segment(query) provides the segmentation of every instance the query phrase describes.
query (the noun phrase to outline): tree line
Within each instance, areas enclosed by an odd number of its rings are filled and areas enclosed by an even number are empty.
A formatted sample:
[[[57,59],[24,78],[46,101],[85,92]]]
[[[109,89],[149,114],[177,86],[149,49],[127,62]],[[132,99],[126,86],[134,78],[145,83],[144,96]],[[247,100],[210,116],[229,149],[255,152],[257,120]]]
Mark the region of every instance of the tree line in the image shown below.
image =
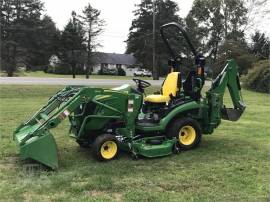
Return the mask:
[[[265,37],[265,33],[257,32],[251,34],[251,38],[248,42],[246,35],[246,27],[250,24],[249,17],[248,1],[242,0],[194,0],[192,7],[188,14],[185,18],[181,18],[178,14],[179,10],[177,3],[171,0],[156,0],[154,6],[152,0],[143,0],[136,7],[135,13],[135,18],[132,23],[127,41],[127,53],[133,53],[142,64],[146,68],[152,69],[153,64],[152,59],[152,49],[153,45],[151,24],[154,12],[156,19],[157,27],[172,21],[179,23],[187,32],[192,43],[201,54],[206,55],[212,50],[217,49],[208,60],[209,67],[214,76],[218,73],[228,58],[235,58],[240,68],[240,74],[246,74],[251,67],[253,63],[259,60],[269,58],[269,38]],[[181,59],[181,72],[186,73],[193,65],[193,60],[191,52],[188,48],[183,38],[174,30],[168,30],[167,36],[173,47]],[[158,70],[161,75],[168,71],[166,67],[168,54],[158,30],[155,30],[156,38],[156,57]],[[261,0],[251,2],[253,7],[262,7],[266,1]],[[267,13],[270,13],[268,9]]]
[[[57,28],[52,18],[47,15],[42,15],[44,8],[44,4],[39,0],[1,0],[1,69],[5,71],[8,76],[12,76],[18,66],[26,66],[26,70],[31,70],[38,67],[46,71],[48,70],[49,59],[53,55],[57,55],[61,62],[64,70],[71,70],[65,73],[72,73],[74,79],[78,69],[83,68],[85,63],[87,67],[83,70],[88,78],[91,71],[91,56],[93,51],[100,45],[97,41],[98,35],[102,32],[104,25],[104,21],[100,17],[100,11],[94,8],[89,4],[83,9],[81,15],[77,15],[75,11],[72,11],[70,19],[62,31]]]
[[[249,15],[250,9],[247,4],[248,0],[194,0],[191,10],[185,18],[179,17],[179,5],[174,0],[143,0],[136,6],[126,42],[127,44],[126,53],[134,55],[143,68],[152,70],[153,54],[152,49],[155,42],[156,50],[156,65],[159,75],[165,75],[167,71],[167,63],[168,53],[159,33],[159,27],[164,24],[173,21],[178,23],[186,29],[191,41],[199,52],[206,55],[213,49],[217,50],[208,59],[209,68],[213,75],[217,74],[227,59],[235,58],[240,67],[240,74],[246,75],[254,62],[269,58],[269,38],[263,33],[257,31],[251,34],[251,38],[247,40],[247,28],[250,23]],[[62,63],[58,70],[59,72],[64,71],[75,76],[77,72],[84,72],[87,79],[92,72],[93,60],[93,53],[99,46],[98,37],[102,32],[105,23],[100,16],[100,11],[94,8],[88,3],[79,16],[74,10],[63,30],[59,30],[52,19],[44,13],[44,5],[41,0],[1,0],[1,69],[7,72],[7,76],[13,76],[17,66],[24,65],[28,71],[39,66],[48,72],[49,57],[56,54]],[[183,38],[174,30],[168,30],[167,34],[174,48],[181,58],[181,71],[184,75],[193,65],[193,58]],[[253,4],[252,8],[264,6],[265,0],[249,1]],[[155,41],[153,41],[153,12],[156,19]]]

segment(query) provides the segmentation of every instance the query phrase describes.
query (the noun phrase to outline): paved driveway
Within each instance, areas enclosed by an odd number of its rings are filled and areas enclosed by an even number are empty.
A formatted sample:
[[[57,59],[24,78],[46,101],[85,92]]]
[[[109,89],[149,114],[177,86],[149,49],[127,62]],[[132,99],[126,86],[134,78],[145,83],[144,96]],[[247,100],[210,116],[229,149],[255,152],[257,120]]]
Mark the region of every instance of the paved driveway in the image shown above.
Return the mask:
[[[29,77],[0,77],[0,84],[8,84],[29,85],[82,85],[103,86],[119,86],[124,84],[128,84],[132,85],[136,84],[131,80],[127,80],[105,79],[86,79],[58,78],[49,78]],[[161,86],[163,81],[163,77],[159,80],[147,80],[147,82],[149,82],[154,86]],[[208,87],[211,85],[211,81],[206,81],[205,86]]]
[[[0,77],[0,84],[9,84],[30,85],[79,85],[94,85],[112,86],[116,86],[124,84],[128,84],[132,85],[136,84],[131,80],[127,80],[105,79],[86,79],[58,78],[48,78],[28,77]],[[151,83],[151,84],[156,86],[156,85],[160,86],[162,84],[163,80],[163,79],[159,80],[148,80],[146,81]]]

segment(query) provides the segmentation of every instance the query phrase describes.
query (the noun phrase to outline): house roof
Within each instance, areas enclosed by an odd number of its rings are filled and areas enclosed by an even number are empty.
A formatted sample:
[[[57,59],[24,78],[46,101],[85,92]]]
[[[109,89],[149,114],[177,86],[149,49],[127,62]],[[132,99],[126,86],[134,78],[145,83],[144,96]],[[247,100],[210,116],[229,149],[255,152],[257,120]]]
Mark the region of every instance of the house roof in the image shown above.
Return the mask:
[[[125,54],[109,53],[95,52],[97,53],[93,53],[93,58],[95,62],[94,63],[98,64],[102,63],[111,64],[115,64],[130,65],[134,65],[138,64],[136,59],[133,55],[129,54]]]

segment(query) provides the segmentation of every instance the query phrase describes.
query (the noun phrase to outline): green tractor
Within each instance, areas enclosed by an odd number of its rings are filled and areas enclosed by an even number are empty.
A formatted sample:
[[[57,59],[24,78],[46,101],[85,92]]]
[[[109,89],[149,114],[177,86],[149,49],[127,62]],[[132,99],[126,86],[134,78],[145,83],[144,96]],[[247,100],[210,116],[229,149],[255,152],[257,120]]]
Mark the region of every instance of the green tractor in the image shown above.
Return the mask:
[[[161,26],[161,35],[172,57],[169,61],[170,72],[165,79],[159,93],[145,96],[144,90],[151,85],[147,82],[139,79],[133,79],[136,84],[136,88],[126,85],[111,89],[97,88],[85,86],[67,86],[49,99],[47,104],[35,113],[31,118],[16,129],[13,137],[20,149],[20,158],[25,159],[32,159],[52,169],[58,169],[58,159],[56,143],[50,131],[63,121],[67,117],[69,118],[71,135],[81,147],[90,147],[94,155],[98,160],[107,161],[115,158],[120,150],[128,152],[135,158],[140,157],[157,157],[169,155],[180,151],[193,149],[199,145],[202,134],[211,134],[223,119],[234,121],[238,120],[245,108],[241,95],[241,89],[237,69],[237,65],[234,60],[229,60],[222,71],[213,82],[211,87],[203,97],[201,91],[205,82],[204,68],[205,64],[205,58],[196,52],[185,31],[181,26],[175,23],[170,23]],[[176,71],[179,67],[179,60],[165,36],[164,30],[170,27],[177,28],[184,37],[194,56],[196,69],[191,71],[182,83],[181,73]],[[226,87],[228,87],[234,108],[226,108],[223,103],[223,98]]]

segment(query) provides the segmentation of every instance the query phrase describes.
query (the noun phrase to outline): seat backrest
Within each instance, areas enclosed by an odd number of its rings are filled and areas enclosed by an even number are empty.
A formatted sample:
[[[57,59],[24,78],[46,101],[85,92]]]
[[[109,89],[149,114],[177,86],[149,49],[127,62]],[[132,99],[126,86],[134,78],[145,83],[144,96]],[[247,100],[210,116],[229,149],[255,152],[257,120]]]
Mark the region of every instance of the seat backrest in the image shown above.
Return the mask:
[[[196,72],[194,71],[190,71],[186,79],[183,84],[183,86],[184,94],[190,96],[195,99],[197,100],[198,99],[201,97],[200,91],[194,92],[194,88],[196,87]]]
[[[194,71],[190,71],[186,79],[183,84],[183,89],[186,94],[194,93],[193,92],[193,91],[195,84],[195,78],[196,72]]]
[[[163,83],[162,88],[162,94],[166,96],[169,96],[171,94],[174,96],[176,96],[176,94],[180,89],[181,85],[179,84],[181,83],[180,74],[179,72],[172,72],[170,73],[169,73]],[[180,82],[179,80],[180,78]]]

